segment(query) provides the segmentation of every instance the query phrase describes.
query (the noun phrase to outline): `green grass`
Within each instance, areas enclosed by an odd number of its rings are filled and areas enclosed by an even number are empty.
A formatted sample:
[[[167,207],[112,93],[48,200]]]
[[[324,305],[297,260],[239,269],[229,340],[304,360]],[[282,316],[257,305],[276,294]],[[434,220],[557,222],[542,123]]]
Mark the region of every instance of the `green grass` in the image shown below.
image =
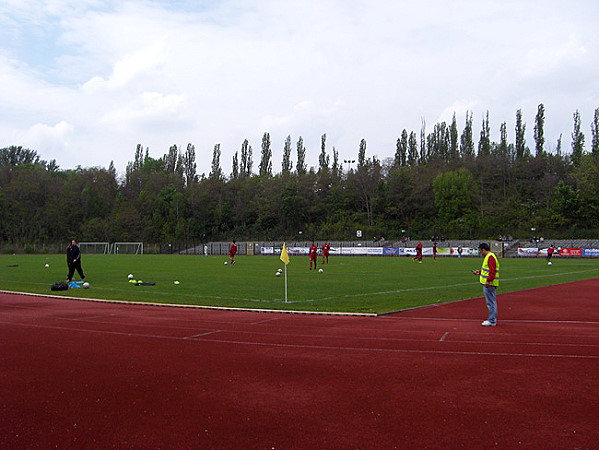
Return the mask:
[[[267,256],[239,257],[235,266],[225,265],[226,256],[116,255],[83,255],[83,268],[91,285],[91,289],[72,289],[58,293],[50,291],[51,284],[66,279],[67,268],[64,255],[0,255],[0,290],[90,298],[144,302],[248,308],[359,313],[381,313],[408,308],[482,296],[482,290],[471,270],[480,268],[482,258],[440,258],[436,263],[426,257],[423,264],[414,263],[410,258],[386,257],[332,257],[322,274],[308,270],[308,257],[292,257],[288,269],[288,303],[284,302],[284,277],[275,277],[273,273],[284,264],[276,257]],[[599,277],[599,259],[556,259],[551,267],[542,259],[502,259],[500,293]],[[126,281],[129,273],[144,281],[157,283],[150,287],[135,287]]]

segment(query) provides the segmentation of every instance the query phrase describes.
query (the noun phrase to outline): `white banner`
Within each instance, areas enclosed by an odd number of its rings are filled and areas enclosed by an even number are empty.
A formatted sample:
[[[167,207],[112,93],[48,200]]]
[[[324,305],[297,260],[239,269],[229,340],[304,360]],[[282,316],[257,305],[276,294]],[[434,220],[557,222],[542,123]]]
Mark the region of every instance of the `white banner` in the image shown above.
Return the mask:
[[[539,248],[518,248],[518,256],[527,257],[534,257],[538,256],[539,252]]]

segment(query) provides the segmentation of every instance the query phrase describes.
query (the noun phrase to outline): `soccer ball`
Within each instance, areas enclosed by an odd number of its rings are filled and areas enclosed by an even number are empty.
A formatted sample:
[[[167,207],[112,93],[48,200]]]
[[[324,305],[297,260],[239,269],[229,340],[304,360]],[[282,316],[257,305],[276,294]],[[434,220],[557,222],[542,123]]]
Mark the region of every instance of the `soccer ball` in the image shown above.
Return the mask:
[[[549,263],[548,261],[548,265],[552,265],[552,264],[551,260]]]
[[[49,268],[49,264],[46,263],[44,267],[47,268]]]
[[[129,280],[132,280],[134,278],[133,274],[129,274],[128,277]]]
[[[84,289],[88,289],[90,286],[91,285],[87,282],[84,282],[82,286]]]
[[[278,272],[278,270],[275,274],[276,277],[280,277],[281,276],[281,272]]]
[[[319,273],[323,273],[323,269],[319,269]]]
[[[225,261],[224,264],[225,265],[227,265],[229,263]]]

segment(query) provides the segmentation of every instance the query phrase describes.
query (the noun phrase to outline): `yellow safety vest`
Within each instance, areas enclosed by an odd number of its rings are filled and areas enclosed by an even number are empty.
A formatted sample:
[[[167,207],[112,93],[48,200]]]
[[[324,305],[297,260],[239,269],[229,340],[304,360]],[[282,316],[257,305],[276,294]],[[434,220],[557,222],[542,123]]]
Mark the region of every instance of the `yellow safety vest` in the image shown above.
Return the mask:
[[[481,270],[480,277],[480,283],[484,285],[487,283],[487,278],[489,275],[490,271],[488,263],[489,258],[492,256],[495,258],[496,264],[496,271],[495,278],[490,282],[490,286],[499,286],[499,261],[497,257],[492,252],[488,252],[484,259]]]

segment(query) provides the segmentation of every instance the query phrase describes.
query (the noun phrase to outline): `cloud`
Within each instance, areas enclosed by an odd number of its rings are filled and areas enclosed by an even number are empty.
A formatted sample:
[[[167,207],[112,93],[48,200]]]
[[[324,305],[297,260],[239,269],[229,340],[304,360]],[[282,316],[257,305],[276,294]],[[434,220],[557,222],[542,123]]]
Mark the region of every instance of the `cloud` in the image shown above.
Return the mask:
[[[414,3],[325,0],[321,2],[283,2],[271,0],[206,2],[153,0],[106,1],[76,0],[11,0],[0,5],[0,91],[4,106],[0,113],[0,146],[17,144],[36,148],[44,159],[58,158],[60,166],[108,165],[111,159],[122,172],[139,142],[151,149],[152,156],[159,157],[174,143],[184,147],[189,141],[197,147],[199,171],[208,172],[214,144],[221,143],[223,171],[228,172],[232,156],[246,138],[257,152],[264,131],[272,134],[273,166],[277,169],[285,137],[291,134],[294,144],[301,135],[308,149],[307,163],[317,165],[321,135],[326,133],[329,152],[335,145],[341,159],[355,157],[361,138],[368,141],[368,153],[383,159],[394,154],[395,142],[404,128],[419,133],[423,117],[430,132],[436,121],[451,122],[454,112],[462,131],[466,109],[474,113],[474,133],[477,137],[483,115],[490,111],[492,138],[498,140],[499,126],[504,120],[512,131],[516,109],[523,109],[530,143],[537,104],[546,104],[547,141],[559,135],[570,136],[573,110],[579,109],[586,125],[599,103],[599,38],[593,30],[599,7],[595,2],[546,2],[490,1],[482,9],[476,1]],[[68,124],[60,138],[61,123]]]

